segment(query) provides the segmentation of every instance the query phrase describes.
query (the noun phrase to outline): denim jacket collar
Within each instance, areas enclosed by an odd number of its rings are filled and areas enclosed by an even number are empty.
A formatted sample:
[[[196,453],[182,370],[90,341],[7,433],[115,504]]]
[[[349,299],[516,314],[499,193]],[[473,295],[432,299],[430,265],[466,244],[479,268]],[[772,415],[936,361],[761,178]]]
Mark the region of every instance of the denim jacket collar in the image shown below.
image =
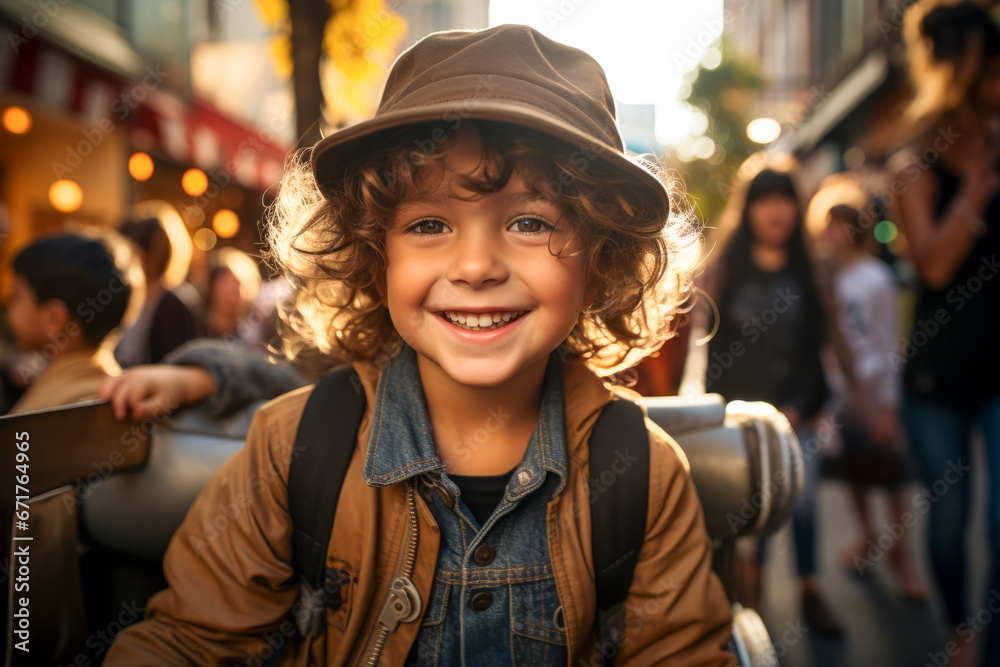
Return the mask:
[[[405,344],[399,353],[383,365],[375,394],[371,429],[367,447],[364,474],[365,482],[371,486],[389,486],[421,473],[445,470],[435,446],[414,350]],[[522,461],[511,476],[506,495],[508,500],[515,500],[538,488],[544,480],[546,471],[555,472],[560,478],[556,494],[566,485],[567,469],[562,364],[557,351],[550,354],[544,377],[539,419]]]

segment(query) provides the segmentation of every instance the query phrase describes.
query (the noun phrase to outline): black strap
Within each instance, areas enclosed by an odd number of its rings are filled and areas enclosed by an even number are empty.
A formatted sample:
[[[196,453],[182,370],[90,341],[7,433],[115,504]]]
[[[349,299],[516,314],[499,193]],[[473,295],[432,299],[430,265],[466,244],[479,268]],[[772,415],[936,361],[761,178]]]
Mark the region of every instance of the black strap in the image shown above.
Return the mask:
[[[649,477],[649,440],[641,408],[631,401],[616,399],[604,408],[595,425],[589,442],[591,497],[591,535],[596,581],[598,622],[598,632],[602,655],[610,662],[617,650],[617,646],[613,640],[616,630],[621,630],[624,619],[622,604],[626,598],[645,535]]]
[[[326,555],[331,536],[339,495],[355,446],[358,431],[366,403],[365,393],[353,366],[349,364],[334,370],[317,383],[307,402],[298,427],[289,475],[288,500],[293,526],[293,565],[300,578],[309,585],[313,592],[322,593],[326,574]]]

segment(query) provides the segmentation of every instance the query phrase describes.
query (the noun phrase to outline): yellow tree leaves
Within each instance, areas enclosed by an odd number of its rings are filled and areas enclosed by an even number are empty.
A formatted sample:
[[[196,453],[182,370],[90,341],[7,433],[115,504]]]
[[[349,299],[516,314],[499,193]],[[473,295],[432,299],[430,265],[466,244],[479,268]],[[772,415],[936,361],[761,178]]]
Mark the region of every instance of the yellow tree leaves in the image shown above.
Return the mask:
[[[331,17],[324,27],[322,49],[325,57],[320,69],[322,80],[316,83],[322,87],[325,105],[324,113],[327,123],[335,127],[345,125],[372,116],[382,85],[399,43],[406,30],[405,21],[398,15],[388,10],[384,0],[328,0],[331,8]],[[294,66],[291,53],[288,0],[257,0],[257,5],[266,23],[279,31],[272,45],[276,69],[283,77],[291,76]]]

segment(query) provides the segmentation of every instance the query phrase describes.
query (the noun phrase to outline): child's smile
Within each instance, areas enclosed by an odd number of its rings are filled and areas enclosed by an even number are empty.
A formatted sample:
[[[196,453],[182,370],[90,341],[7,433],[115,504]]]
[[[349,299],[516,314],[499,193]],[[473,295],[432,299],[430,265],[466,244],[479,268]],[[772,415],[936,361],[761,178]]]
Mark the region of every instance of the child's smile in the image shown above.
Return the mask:
[[[465,127],[457,133],[443,166],[421,170],[422,181],[434,191],[403,200],[385,239],[388,266],[385,276],[388,307],[396,330],[419,355],[439,367],[453,380],[469,386],[497,386],[510,380],[527,367],[544,367],[549,354],[570,334],[586,304],[584,261],[570,249],[573,223],[558,204],[539,197],[521,176],[513,175],[502,191],[479,195],[466,188],[467,179],[484,180],[483,150],[476,131]]]
[[[487,331],[502,327],[515,320],[525,313],[522,311],[497,311],[482,313],[478,313],[450,310],[439,313],[453,324],[463,329],[471,331]]]

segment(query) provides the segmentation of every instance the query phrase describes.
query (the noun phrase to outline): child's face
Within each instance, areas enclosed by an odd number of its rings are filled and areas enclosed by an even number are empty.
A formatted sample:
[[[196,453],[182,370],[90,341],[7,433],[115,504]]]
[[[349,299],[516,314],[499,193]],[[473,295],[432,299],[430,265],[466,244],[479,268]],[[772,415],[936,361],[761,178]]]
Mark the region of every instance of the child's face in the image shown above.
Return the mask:
[[[421,356],[435,364],[456,382],[469,386],[497,386],[515,377],[521,370],[545,364],[548,356],[571,332],[586,304],[584,261],[570,244],[571,224],[559,205],[533,195],[522,178],[515,174],[502,191],[477,196],[462,186],[462,176],[481,176],[483,152],[476,132],[466,127],[459,131],[443,166],[421,170],[422,182],[437,186],[429,196],[411,197],[399,206],[391,228],[385,233],[387,268],[382,285],[392,320],[401,337]],[[563,247],[562,258],[553,255]]]
[[[11,295],[8,301],[6,317],[12,333],[22,348],[26,350],[39,349],[49,342],[46,332],[46,323],[50,318],[46,305],[38,303],[35,293],[24,279],[19,276],[15,276]]]

